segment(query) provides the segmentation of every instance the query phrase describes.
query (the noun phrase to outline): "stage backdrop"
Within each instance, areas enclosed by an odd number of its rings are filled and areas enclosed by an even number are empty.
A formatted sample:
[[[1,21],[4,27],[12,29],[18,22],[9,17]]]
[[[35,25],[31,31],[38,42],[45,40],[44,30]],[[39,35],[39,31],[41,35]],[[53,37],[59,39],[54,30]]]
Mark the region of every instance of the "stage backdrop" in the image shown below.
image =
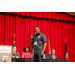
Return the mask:
[[[75,61],[75,18],[72,16],[68,15],[64,13],[52,12],[0,12],[0,45],[2,45],[2,40],[3,42],[4,40],[3,45],[13,45],[13,38],[14,32],[15,30],[16,38],[16,42],[17,52],[19,52],[21,56],[21,53],[23,50],[25,46],[29,46],[31,50],[32,53],[32,46],[30,44],[30,36],[34,34],[34,29],[35,27],[39,27],[41,32],[42,33],[46,35],[47,39],[46,55],[47,53],[48,55],[48,38],[50,38],[51,51],[53,49],[57,50],[56,51],[56,55],[57,55],[59,59],[64,59],[65,51],[65,38],[67,43],[67,48],[69,56],[69,61]]]

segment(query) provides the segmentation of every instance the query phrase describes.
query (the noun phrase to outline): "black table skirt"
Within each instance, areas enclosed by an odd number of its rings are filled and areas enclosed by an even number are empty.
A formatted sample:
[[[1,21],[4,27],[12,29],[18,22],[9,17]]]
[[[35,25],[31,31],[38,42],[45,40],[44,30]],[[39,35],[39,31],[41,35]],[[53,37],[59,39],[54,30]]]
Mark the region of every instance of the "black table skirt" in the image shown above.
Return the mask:
[[[34,59],[30,59],[26,58],[28,59],[24,58],[12,58],[12,62],[34,62]],[[43,59],[43,62],[70,62],[66,59]]]

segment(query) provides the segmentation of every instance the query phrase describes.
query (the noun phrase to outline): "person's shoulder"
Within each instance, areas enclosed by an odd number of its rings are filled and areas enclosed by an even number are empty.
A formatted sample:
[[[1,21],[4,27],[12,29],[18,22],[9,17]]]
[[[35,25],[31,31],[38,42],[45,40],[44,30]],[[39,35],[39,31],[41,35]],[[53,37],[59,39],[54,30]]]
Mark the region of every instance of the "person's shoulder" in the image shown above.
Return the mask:
[[[49,56],[53,55],[51,54],[47,55]]]
[[[25,54],[25,52],[22,52],[22,54]]]
[[[41,33],[40,34],[44,36],[46,35],[42,33]]]
[[[18,54],[19,54],[19,52],[15,52]]]
[[[46,35],[42,33],[40,33],[41,37],[45,37]]]
[[[29,54],[32,54],[30,51]]]
[[[19,54],[19,52],[16,52],[16,54]]]
[[[59,57],[57,55],[54,56]]]
[[[57,56],[56,54],[55,56]]]

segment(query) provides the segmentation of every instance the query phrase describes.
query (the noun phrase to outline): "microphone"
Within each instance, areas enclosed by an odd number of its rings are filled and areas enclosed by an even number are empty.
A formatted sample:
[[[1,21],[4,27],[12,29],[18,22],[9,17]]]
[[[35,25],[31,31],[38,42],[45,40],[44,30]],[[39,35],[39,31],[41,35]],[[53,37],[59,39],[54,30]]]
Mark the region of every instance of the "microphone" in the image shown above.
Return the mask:
[[[35,34],[31,36],[31,40],[32,39],[37,35],[36,31]]]
[[[32,36],[34,37],[38,34],[35,32],[36,33]]]

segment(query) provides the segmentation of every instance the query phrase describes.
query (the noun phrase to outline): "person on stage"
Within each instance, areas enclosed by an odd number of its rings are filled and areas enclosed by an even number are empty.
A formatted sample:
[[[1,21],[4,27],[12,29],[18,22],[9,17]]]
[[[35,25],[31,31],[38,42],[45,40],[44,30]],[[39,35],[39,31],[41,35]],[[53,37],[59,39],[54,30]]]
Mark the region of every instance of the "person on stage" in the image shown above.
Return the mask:
[[[23,51],[21,57],[24,58],[33,58],[32,55],[32,53],[28,51],[30,51],[30,49],[27,45],[24,49],[24,53]]]
[[[20,56],[18,52],[15,51],[17,50],[15,46],[12,48],[12,58],[20,58]]]
[[[58,57],[59,56],[55,55],[55,49],[53,49],[52,52],[53,53],[48,55],[49,59],[58,59]]]
[[[43,59],[48,59],[50,58],[46,55],[46,51],[44,51]]]
[[[35,30],[35,34],[31,36],[30,44],[33,45],[34,55],[33,53],[34,56],[33,57],[35,62],[42,62],[43,60],[43,58],[44,52],[46,48],[47,40],[45,35],[41,33],[39,27],[36,27]]]

